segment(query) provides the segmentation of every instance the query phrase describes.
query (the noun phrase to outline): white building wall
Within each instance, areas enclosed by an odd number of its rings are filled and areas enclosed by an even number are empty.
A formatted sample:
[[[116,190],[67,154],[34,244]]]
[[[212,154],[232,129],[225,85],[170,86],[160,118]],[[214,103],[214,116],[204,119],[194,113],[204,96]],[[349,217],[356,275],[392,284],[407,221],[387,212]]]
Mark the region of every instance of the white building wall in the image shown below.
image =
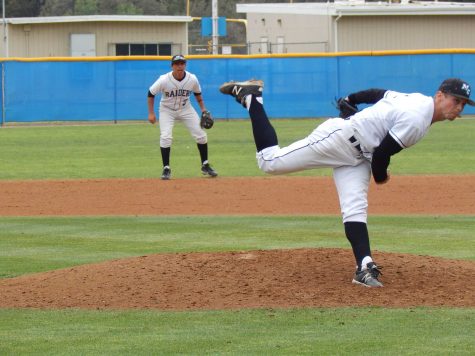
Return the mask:
[[[475,48],[475,16],[447,16],[439,15],[437,16],[355,16],[342,17],[338,22],[338,51],[392,50],[431,49],[454,48]]]
[[[350,2],[281,4],[237,4],[237,12],[245,13],[248,20],[247,33],[247,41],[251,43],[258,42],[261,37],[268,37],[270,43],[275,43],[277,35],[285,39],[284,47],[287,53],[295,52],[333,52],[377,50],[443,49],[448,48],[475,48],[475,4],[466,4],[438,2],[411,3],[401,4],[384,2],[378,3]],[[318,45],[308,46],[312,43],[326,43],[324,47]],[[251,54],[260,53],[251,46]],[[293,42],[299,42],[303,45],[288,45]]]
[[[253,50],[252,53],[259,53],[261,38],[267,37],[271,45],[269,46],[272,52],[277,53],[277,48],[282,47],[284,53],[307,52],[324,52],[328,51],[328,42],[330,34],[330,26],[328,17],[324,16],[308,15],[265,14],[253,13],[248,13],[247,40]],[[283,37],[284,43],[281,47],[279,43]]]
[[[55,57],[70,56],[70,42],[71,34],[96,34],[96,56],[102,56],[115,55],[115,43],[173,43],[182,52],[186,54],[188,43],[188,29],[186,23],[158,22],[106,22],[41,23],[43,24],[8,24],[8,57]],[[1,56],[6,55],[3,41],[0,45]]]

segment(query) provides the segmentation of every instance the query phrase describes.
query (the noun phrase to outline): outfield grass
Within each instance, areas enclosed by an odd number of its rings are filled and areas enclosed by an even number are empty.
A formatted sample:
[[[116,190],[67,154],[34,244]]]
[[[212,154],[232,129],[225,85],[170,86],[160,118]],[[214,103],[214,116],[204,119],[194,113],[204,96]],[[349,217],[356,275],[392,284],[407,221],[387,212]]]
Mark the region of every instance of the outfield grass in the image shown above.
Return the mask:
[[[380,355],[474,355],[475,308],[422,308],[400,309],[368,308],[313,309],[176,312],[144,311],[22,310],[0,309],[0,354],[83,355],[133,354],[142,355],[165,354],[226,355],[290,355],[303,354],[336,355],[365,355],[369,353]],[[164,252],[218,251],[311,247],[349,247],[343,234],[340,217],[176,217],[0,217],[0,278],[125,257]],[[142,123],[131,124],[29,127],[29,126],[0,128],[0,180],[26,179],[123,178],[157,178],[161,172],[157,127]],[[373,248],[380,251],[409,253],[470,260],[475,260],[475,216],[399,217],[370,216],[369,227]],[[435,124],[423,142],[392,157],[391,174],[475,174],[475,119]],[[256,166],[249,120],[217,122],[210,132],[210,159],[222,176],[263,176]],[[175,178],[200,176],[197,147],[182,126],[177,125],[171,159]],[[281,144],[285,145],[308,134],[320,120],[274,120]],[[313,170],[296,175],[329,175],[330,170]]]
[[[0,129],[0,179],[60,179],[83,178],[142,178],[159,177],[161,173],[161,160],[158,142],[159,131],[157,126],[143,123],[127,124],[64,126],[31,126],[8,127]],[[435,124],[424,139],[415,146],[405,150],[392,158],[391,168],[392,174],[475,174],[475,120],[463,119]],[[255,160],[255,148],[248,119],[247,120],[221,121],[208,131],[210,160],[222,176],[264,176],[258,169]],[[174,133],[171,160],[174,178],[200,176],[200,162],[196,145],[182,125],[176,125]],[[286,145],[309,134],[322,120],[273,120],[281,145]],[[332,172],[327,169],[318,169],[296,174],[297,175],[328,175]]]

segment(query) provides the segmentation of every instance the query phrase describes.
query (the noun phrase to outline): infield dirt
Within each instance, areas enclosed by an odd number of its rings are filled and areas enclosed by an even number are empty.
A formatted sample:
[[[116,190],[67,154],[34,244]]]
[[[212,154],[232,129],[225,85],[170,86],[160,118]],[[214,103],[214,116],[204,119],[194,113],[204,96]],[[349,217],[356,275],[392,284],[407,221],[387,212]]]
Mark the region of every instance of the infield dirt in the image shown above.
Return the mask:
[[[475,263],[471,261],[451,260],[433,257],[379,252],[375,246],[375,258],[383,267],[385,288],[369,289],[351,284],[353,260],[351,249],[309,249],[208,253],[161,254],[129,258],[0,280],[0,307],[59,308],[148,308],[173,310],[194,309],[227,309],[269,307],[386,306],[391,307],[422,306],[475,306]],[[45,181],[4,181],[0,187],[0,216],[150,215],[339,215],[338,201],[332,178],[268,177],[260,178],[178,179],[168,181],[140,179]],[[475,215],[475,175],[461,176],[437,176],[393,177],[388,185],[370,187],[370,214]]]

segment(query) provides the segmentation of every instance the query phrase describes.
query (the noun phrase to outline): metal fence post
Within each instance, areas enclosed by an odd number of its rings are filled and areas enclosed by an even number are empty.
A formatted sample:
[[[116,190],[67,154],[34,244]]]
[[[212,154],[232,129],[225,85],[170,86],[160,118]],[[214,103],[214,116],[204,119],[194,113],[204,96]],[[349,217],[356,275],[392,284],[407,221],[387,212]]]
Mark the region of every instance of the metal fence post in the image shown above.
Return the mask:
[[[6,62],[2,61],[2,78],[1,82],[2,98],[2,116],[1,125],[2,127],[5,123],[5,81],[5,63]]]

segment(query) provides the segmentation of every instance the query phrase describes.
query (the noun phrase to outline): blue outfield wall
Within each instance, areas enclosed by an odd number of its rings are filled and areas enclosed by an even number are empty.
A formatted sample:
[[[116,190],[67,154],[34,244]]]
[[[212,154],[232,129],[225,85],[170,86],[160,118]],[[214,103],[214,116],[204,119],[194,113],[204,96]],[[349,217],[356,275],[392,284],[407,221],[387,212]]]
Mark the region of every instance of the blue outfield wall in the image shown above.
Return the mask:
[[[186,69],[198,75],[206,105],[216,118],[233,119],[247,117],[247,112],[231,98],[221,94],[218,89],[224,81],[254,78],[263,79],[265,83],[264,98],[267,114],[272,118],[298,118],[335,116],[337,112],[333,104],[334,100],[351,92],[372,87],[386,88],[404,92],[419,92],[429,95],[433,95],[441,81],[448,77],[460,77],[475,86],[475,50],[465,53],[427,53],[365,54],[237,56],[191,56]],[[171,70],[169,58],[159,57],[123,58],[103,57],[96,59],[49,59],[27,60],[17,59],[2,61],[4,72],[4,122],[13,122],[99,120],[147,120],[147,90],[158,76]],[[467,106],[463,114],[475,114],[475,108]],[[196,101],[192,100],[197,109]]]

